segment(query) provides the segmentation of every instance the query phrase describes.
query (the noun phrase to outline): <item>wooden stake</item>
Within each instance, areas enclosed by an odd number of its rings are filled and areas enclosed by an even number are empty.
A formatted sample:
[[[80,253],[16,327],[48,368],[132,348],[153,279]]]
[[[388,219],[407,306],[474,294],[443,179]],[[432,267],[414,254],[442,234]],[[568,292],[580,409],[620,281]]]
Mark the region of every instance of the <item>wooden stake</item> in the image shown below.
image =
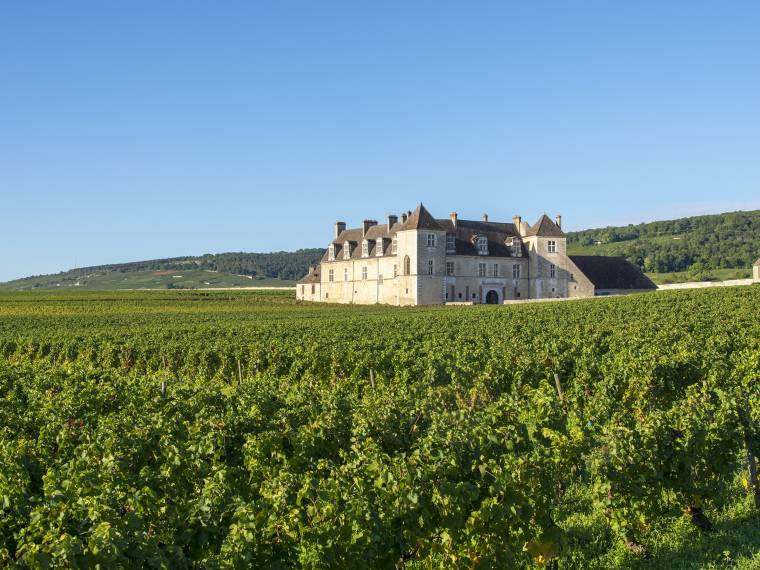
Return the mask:
[[[554,376],[555,384],[557,391],[560,403],[564,405],[564,400],[563,393],[558,373],[555,373]]]
[[[374,371],[373,369],[370,369],[370,383],[371,387],[374,391],[375,388],[375,384]]]
[[[242,369],[240,359],[237,359],[238,375],[238,384],[240,385],[242,382]]]

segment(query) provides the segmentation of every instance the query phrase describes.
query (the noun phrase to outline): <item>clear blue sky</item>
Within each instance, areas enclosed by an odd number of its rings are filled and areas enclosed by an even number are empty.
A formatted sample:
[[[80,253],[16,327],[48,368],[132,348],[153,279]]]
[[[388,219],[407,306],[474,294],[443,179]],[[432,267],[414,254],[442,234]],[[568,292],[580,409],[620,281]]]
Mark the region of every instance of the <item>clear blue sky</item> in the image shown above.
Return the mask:
[[[327,245],[336,218],[352,224],[424,203],[439,218],[456,209],[462,217],[478,217],[485,211],[494,219],[561,213],[568,229],[760,207],[760,1],[704,1],[348,2],[38,1],[10,0],[0,5],[0,280],[93,264],[222,251],[266,251]]]

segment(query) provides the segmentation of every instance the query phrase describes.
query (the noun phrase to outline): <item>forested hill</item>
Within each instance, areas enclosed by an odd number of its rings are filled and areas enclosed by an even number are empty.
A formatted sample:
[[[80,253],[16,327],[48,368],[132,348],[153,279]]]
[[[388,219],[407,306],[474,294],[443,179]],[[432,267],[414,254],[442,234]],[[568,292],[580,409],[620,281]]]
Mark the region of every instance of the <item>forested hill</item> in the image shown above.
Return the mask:
[[[190,288],[256,286],[284,286],[291,285],[306,273],[309,266],[318,263],[325,250],[313,248],[290,252],[254,253],[235,252],[159,259],[78,268],[56,274],[29,277],[0,284],[0,289],[45,289],[67,287],[79,287],[89,289]]]
[[[725,268],[748,268],[760,255],[760,210],[691,217],[625,226],[600,228],[568,233],[568,252],[572,254],[621,255],[648,272],[703,271]]]

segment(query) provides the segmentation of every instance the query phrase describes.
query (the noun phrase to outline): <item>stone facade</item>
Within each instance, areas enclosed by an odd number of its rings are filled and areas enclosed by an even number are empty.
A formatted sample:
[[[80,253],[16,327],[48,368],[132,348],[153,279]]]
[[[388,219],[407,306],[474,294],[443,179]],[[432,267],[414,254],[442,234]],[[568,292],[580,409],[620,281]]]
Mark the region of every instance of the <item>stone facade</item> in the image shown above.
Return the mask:
[[[449,303],[501,303],[515,300],[586,297],[595,295],[596,286],[576,265],[566,252],[566,239],[559,215],[554,222],[544,215],[531,227],[517,215],[511,223],[489,222],[486,215],[482,221],[460,220],[454,212],[449,219],[436,219],[420,204],[414,212],[389,217],[386,224],[366,219],[361,228],[347,229],[344,222],[336,222],[334,237],[318,266],[297,284],[296,295],[299,300],[341,303],[407,305],[427,305]]]
[[[753,280],[756,282],[760,282],[760,259],[756,260],[753,266]]]

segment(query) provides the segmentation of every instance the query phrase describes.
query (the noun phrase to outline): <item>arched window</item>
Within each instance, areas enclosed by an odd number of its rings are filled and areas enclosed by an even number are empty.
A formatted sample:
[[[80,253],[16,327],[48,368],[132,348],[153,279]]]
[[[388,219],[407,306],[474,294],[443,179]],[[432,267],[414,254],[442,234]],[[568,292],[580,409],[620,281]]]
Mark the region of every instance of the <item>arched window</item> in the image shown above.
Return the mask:
[[[411,273],[411,265],[409,256],[407,254],[404,259],[404,274],[406,275],[410,275]]]

